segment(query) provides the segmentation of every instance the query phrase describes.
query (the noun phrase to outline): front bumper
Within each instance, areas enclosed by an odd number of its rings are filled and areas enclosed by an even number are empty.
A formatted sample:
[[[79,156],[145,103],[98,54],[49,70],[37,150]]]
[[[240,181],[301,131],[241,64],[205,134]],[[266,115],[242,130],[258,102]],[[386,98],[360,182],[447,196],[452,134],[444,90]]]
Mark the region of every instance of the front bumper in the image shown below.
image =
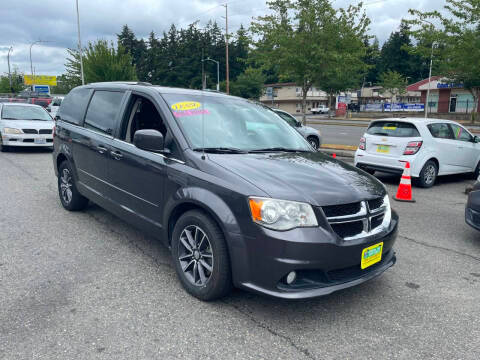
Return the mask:
[[[467,224],[480,231],[480,191],[472,191],[469,195],[467,204],[465,210],[465,220]]]
[[[4,146],[10,146],[33,147],[53,147],[53,138],[52,134],[17,134],[7,135],[3,134],[2,137],[2,142]]]
[[[380,171],[388,173],[401,175],[405,167],[405,162],[408,161],[411,166],[411,176],[418,177],[421,170],[421,164],[415,161],[417,154],[413,155],[403,155],[398,157],[372,154],[358,148],[354,157],[354,165],[360,168],[369,170]]]
[[[331,231],[321,227],[297,229],[284,232],[277,232],[262,228],[258,235],[254,237],[246,237],[239,234],[229,234],[229,246],[232,264],[233,280],[237,287],[280,298],[291,299],[301,299],[321,296],[362,283],[382,274],[387,269],[395,264],[396,260],[393,245],[396,239],[398,224],[398,216],[392,210],[392,219],[389,229],[383,233],[356,240],[346,241],[340,238]],[[382,261],[363,270],[360,266],[363,249],[383,241]],[[294,270],[297,274],[295,282],[289,285],[285,281],[286,275]]]

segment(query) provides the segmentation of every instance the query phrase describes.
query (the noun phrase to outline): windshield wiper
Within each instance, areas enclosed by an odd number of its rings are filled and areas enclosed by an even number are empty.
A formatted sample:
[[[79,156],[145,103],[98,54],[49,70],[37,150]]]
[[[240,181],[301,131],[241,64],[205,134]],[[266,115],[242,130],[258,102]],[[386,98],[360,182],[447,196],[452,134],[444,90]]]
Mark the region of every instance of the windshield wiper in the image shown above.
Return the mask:
[[[239,154],[243,154],[248,153],[245,151],[237,148],[223,147],[207,147],[203,148],[195,148],[193,149],[194,151],[210,153],[224,153]]]
[[[253,153],[272,152],[310,152],[310,150],[298,149],[293,149],[281,147],[270,147],[272,148],[267,148],[251,150],[248,152]]]

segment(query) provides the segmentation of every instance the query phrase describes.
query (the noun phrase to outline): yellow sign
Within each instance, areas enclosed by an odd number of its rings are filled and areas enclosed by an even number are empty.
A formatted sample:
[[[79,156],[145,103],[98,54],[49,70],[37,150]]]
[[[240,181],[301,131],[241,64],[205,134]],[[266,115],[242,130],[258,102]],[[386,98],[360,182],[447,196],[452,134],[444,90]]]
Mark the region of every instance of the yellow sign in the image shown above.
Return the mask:
[[[184,102],[179,102],[171,105],[171,108],[176,111],[184,111],[196,109],[200,107],[201,107],[201,103],[193,101],[182,101]]]
[[[372,265],[381,261],[383,246],[383,242],[379,243],[371,246],[364,249],[363,249],[362,253],[361,264],[361,269],[364,269]]]
[[[24,75],[24,79],[25,85],[43,85],[56,86],[57,84],[57,80],[56,76],[40,75],[34,75],[36,76],[28,75]]]

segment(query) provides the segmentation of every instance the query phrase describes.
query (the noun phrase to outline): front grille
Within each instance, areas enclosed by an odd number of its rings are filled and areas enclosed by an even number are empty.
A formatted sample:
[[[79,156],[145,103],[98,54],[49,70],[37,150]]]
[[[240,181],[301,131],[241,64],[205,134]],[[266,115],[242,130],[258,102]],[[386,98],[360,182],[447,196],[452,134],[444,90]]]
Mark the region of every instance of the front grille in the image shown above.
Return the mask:
[[[40,129],[39,132],[39,134],[52,134],[52,130],[50,129]]]
[[[377,215],[379,216],[372,217],[371,222],[371,229],[374,229],[382,224],[384,217],[383,213],[382,215]]]
[[[332,229],[334,230],[336,234],[342,238],[347,238],[355,236],[362,233],[364,227],[363,226],[363,222],[364,221],[360,220],[358,221],[343,223],[331,224]]]
[[[369,209],[371,210],[374,210],[380,208],[383,204],[384,201],[383,198],[376,198],[378,199],[368,200]]]
[[[332,217],[344,216],[353,215],[359,212],[361,208],[361,204],[359,201],[358,203],[354,203],[338,205],[324,206],[322,208],[327,218]]]
[[[38,134],[38,131],[35,129],[22,129],[22,131],[26,134]]]

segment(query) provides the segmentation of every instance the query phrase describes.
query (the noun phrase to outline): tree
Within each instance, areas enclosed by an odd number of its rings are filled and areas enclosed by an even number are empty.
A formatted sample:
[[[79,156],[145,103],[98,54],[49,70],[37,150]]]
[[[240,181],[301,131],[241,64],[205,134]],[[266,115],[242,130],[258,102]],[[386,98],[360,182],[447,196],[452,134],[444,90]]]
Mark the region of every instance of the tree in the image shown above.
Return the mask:
[[[146,67],[145,60],[147,49],[146,45],[143,39],[138,40],[132,30],[127,26],[129,25],[124,25],[120,34],[117,34],[118,43],[124,51],[130,54],[132,61],[132,65],[135,65],[137,73],[137,77],[142,81],[146,81],[147,73],[148,72]]]
[[[23,77],[23,73],[20,73],[16,67],[11,73],[12,85],[12,87],[10,87],[10,80],[8,74],[8,73],[4,76],[0,76],[0,93],[16,93],[21,91],[25,88],[24,83]]]
[[[357,6],[350,6],[347,10],[341,9],[335,10],[329,0],[273,0],[268,2],[272,14],[257,18],[252,24],[251,30],[259,39],[254,43],[256,60],[264,69],[278,68],[281,80],[289,78],[302,88],[302,105],[303,119],[305,123],[306,97],[313,84],[317,84],[323,89],[325,82],[329,81],[328,86],[332,92],[351,84],[350,75],[357,81],[358,66],[363,64],[363,58],[365,54],[362,40],[368,27],[369,21],[365,14],[361,14],[361,4]]]
[[[379,85],[383,87],[382,92],[390,94],[390,103],[393,104],[393,97],[400,95],[405,94],[406,90],[406,84],[407,86],[406,80],[403,75],[395,71],[388,71],[381,74],[379,80]],[[391,110],[393,111],[393,107]]]
[[[365,79],[362,85],[366,83],[376,84],[379,78],[380,70],[380,66],[381,56],[379,42],[377,37],[374,37],[374,41],[370,44],[368,37],[364,41],[366,48],[365,63],[370,67],[365,76]]]
[[[472,122],[474,122],[478,108],[480,90],[480,0],[446,0],[443,13],[435,11],[423,13],[412,8],[408,11],[417,18],[410,21],[410,25],[418,27],[411,32],[422,46],[414,50],[424,58],[429,59],[433,42],[437,44],[434,55],[438,73],[446,77],[451,83],[461,83],[471,94],[474,100],[474,107],[472,113]],[[433,25],[435,22],[438,26]]]
[[[113,45],[113,43],[109,44],[106,40],[99,40],[93,43],[89,43],[87,48],[83,51],[83,61],[85,83],[108,81],[127,81],[136,80],[135,66],[133,66],[130,54],[119,45],[118,51]],[[78,51],[68,49],[69,57],[65,66],[67,70],[66,79],[70,84],[76,86],[81,84],[80,77],[80,57]]]
[[[261,69],[257,69],[249,67],[241,74],[235,80],[230,83],[230,94],[232,95],[241,97],[249,99],[259,99],[262,94],[263,89],[263,85],[265,82],[265,75],[263,74]],[[221,84],[222,92],[225,88],[225,81]]]

